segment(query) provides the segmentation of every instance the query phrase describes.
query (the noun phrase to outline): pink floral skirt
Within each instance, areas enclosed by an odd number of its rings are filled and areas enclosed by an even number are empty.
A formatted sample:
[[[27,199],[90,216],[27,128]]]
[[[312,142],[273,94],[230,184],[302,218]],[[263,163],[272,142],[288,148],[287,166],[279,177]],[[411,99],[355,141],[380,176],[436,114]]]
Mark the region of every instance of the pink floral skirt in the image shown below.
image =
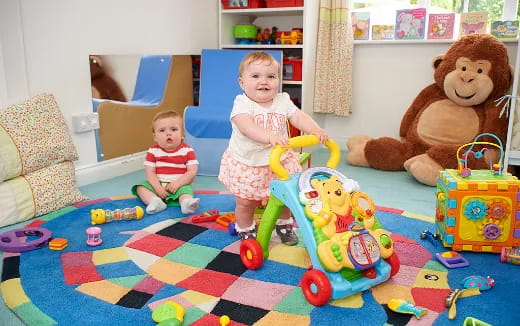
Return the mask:
[[[222,182],[231,193],[240,198],[265,202],[268,198],[270,194],[269,184],[273,180],[277,179],[277,177],[268,165],[264,166],[250,166],[233,159],[230,153],[226,150],[222,157],[218,179]],[[302,168],[296,155],[293,150],[288,150],[286,158],[281,163],[284,168],[291,174],[301,172]]]

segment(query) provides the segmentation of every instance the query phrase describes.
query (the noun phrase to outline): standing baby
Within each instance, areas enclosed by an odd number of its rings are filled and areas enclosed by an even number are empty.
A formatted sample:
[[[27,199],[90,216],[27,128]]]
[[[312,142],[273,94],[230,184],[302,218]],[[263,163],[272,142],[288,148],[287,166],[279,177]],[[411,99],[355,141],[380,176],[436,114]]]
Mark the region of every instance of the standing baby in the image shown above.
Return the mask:
[[[244,93],[236,97],[230,117],[232,126],[232,133],[228,148],[223,154],[218,178],[235,197],[236,203],[235,215],[236,219],[236,229],[241,240],[256,238],[256,228],[253,216],[256,208],[266,203],[269,196],[269,184],[275,177],[268,164],[269,156],[272,149],[275,145],[288,146],[288,138],[287,121],[305,133],[316,135],[321,143],[325,143],[329,137],[310,116],[298,109],[291,100],[287,93],[278,93],[280,68],[279,64],[270,54],[263,52],[252,52],[245,56],[240,65],[238,82]],[[280,216],[276,224],[276,231],[284,244],[294,245],[299,241],[293,229],[293,220],[287,206]],[[281,163],[289,173],[296,173],[302,170],[297,156],[291,148],[281,157]]]

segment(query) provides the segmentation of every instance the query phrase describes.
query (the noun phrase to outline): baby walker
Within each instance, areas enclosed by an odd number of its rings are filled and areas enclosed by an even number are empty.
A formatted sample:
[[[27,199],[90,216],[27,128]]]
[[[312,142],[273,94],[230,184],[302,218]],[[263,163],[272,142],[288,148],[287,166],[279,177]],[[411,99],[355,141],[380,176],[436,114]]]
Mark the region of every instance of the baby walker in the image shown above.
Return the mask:
[[[329,300],[343,298],[368,289],[387,280],[398,272],[400,265],[389,233],[382,228],[375,215],[375,208],[372,200],[367,194],[360,192],[358,183],[334,169],[338,165],[341,156],[339,147],[332,139],[325,143],[331,154],[325,167],[310,168],[301,173],[291,175],[281,166],[280,157],[288,148],[276,146],[271,153],[269,162],[272,170],[279,178],[270,183],[271,194],[260,223],[256,240],[248,239],[241,243],[240,254],[243,265],[249,269],[259,269],[268,256],[270,238],[277,219],[286,205],[290,209],[300,229],[312,263],[312,268],[303,275],[301,285],[304,296],[312,304],[318,306],[326,304]],[[312,135],[290,138],[289,147],[296,148],[320,144],[318,138]]]

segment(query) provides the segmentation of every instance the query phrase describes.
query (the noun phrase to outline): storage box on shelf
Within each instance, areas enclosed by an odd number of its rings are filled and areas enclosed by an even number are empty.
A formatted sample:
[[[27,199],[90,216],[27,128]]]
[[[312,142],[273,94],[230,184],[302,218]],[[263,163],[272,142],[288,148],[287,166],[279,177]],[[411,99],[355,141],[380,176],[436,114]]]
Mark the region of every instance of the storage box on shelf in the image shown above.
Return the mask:
[[[266,6],[265,0],[221,0],[222,6],[223,4],[224,9],[244,9],[261,8],[265,8]]]
[[[303,0],[266,0],[267,6],[269,8],[289,7],[299,7],[303,6]]]

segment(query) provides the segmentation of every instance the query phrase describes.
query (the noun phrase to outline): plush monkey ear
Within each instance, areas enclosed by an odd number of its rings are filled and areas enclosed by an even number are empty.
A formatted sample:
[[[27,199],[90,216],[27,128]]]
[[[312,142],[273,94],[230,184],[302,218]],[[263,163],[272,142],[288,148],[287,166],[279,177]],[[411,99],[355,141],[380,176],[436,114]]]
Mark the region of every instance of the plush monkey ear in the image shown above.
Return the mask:
[[[97,65],[101,67],[102,65],[101,59],[98,56],[90,55],[89,58],[92,63]]]
[[[443,59],[443,55],[438,55],[440,56],[436,56],[433,60],[432,63],[432,67],[435,69],[439,66]]]

